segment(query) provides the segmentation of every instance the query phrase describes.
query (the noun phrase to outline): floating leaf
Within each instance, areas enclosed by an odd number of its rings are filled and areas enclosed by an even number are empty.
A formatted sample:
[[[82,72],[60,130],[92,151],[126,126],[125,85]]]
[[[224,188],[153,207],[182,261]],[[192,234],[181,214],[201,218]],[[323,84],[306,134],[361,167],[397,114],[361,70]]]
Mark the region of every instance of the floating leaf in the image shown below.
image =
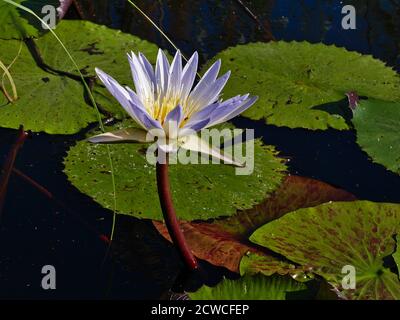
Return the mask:
[[[40,32],[44,31],[41,25],[41,22],[27,13],[19,9],[11,4],[4,1],[0,1],[0,39],[20,39],[28,37],[34,37],[38,36]],[[42,8],[47,5],[53,6],[54,8],[58,6],[59,2],[58,0],[13,0],[13,1],[26,7],[35,12],[38,16],[43,17],[48,13],[42,14]]]
[[[63,20],[58,25],[56,30],[57,34],[62,40],[76,61],[81,72],[86,76],[95,76],[95,67],[99,68],[111,75],[122,84],[127,85],[133,88],[133,81],[127,57],[127,53],[133,51],[136,53],[141,52],[149,59],[150,63],[155,64],[158,50],[156,45],[132,35],[102,25],[98,25],[88,21],[79,21]],[[36,41],[44,61],[53,68],[77,75],[79,75],[70,60],[65,58],[65,54],[62,48],[51,34],[47,34]],[[122,108],[103,85],[97,80],[93,90],[96,101],[100,105],[102,109],[112,113],[115,117],[119,119],[123,118],[126,114]]]
[[[219,53],[214,60],[218,58],[222,58],[222,72],[232,69],[232,75],[224,91],[224,95],[229,96],[248,92],[259,96],[259,101],[242,115],[256,120],[264,118],[267,123],[291,128],[326,129],[330,127],[337,129],[347,129],[348,127],[343,118],[337,115],[332,115],[314,107],[341,100],[345,97],[346,92],[354,90],[360,94],[374,98],[395,101],[400,98],[400,77],[391,69],[387,67],[380,61],[368,56],[333,46],[303,42],[279,42],[255,43],[233,47]]]
[[[174,202],[178,216],[183,220],[206,219],[226,215],[232,215],[239,209],[248,208],[259,202],[278,187],[284,175],[285,166],[282,160],[276,157],[277,152],[272,147],[262,145],[261,141],[255,140],[254,172],[250,175],[235,175],[235,167],[221,164],[212,164],[170,165],[170,179]],[[157,192],[155,167],[147,162],[145,154],[147,146],[138,144],[120,144],[111,146],[111,153],[114,163],[114,170],[117,192],[117,212],[143,218],[162,220],[162,216]],[[81,191],[92,197],[104,207],[113,208],[113,200],[112,187],[109,182],[107,150],[106,145],[94,145],[84,141],[80,141],[70,149],[65,160],[65,172],[72,183]],[[114,126],[109,130],[114,130],[131,126],[132,122],[127,120],[120,124]]]
[[[129,85],[133,85],[132,77],[127,57],[127,53],[134,51],[135,53],[142,52],[149,60],[153,64],[155,64],[158,48],[155,44],[126,33],[87,21],[62,20],[57,26],[56,32],[76,61],[82,73],[87,76],[95,76],[95,67],[99,68],[111,75],[123,84]],[[76,69],[65,56],[65,52],[59,45],[56,39],[50,34],[47,34],[36,41],[44,61],[49,65],[56,69],[61,70],[78,75]]]
[[[384,267],[383,259],[392,254],[395,249],[395,242],[392,236],[400,231],[400,204],[375,203],[367,201],[356,201],[354,202],[345,202],[327,203],[316,207],[297,210],[259,228],[249,239],[255,243],[270,249],[303,266],[309,268],[329,281],[342,296],[353,299],[400,299],[400,283],[396,275]],[[344,266],[354,266],[356,273],[356,289],[342,289],[342,280],[345,275],[341,272]]]
[[[240,275],[252,275],[261,274],[267,276],[275,274],[284,275],[289,275],[297,281],[304,282],[308,281],[314,278],[312,271],[305,267],[292,264],[285,261],[281,258],[277,258],[270,253],[268,254],[264,253],[260,250],[256,251],[253,250],[244,255],[240,261]]]
[[[10,128],[17,128],[22,124],[25,130],[42,131],[53,134],[71,134],[75,133],[97,119],[94,109],[85,102],[83,85],[79,82],[64,76],[59,76],[45,71],[37,66],[26,45],[17,40],[0,40],[0,59],[7,67],[15,60],[9,70],[14,80],[17,90],[19,99],[14,102],[6,105],[0,104],[0,126]],[[10,93],[11,90],[5,78],[6,88]]]
[[[202,286],[197,292],[189,293],[189,297],[194,300],[286,300],[291,292],[306,291],[306,286],[302,283],[295,281],[289,277],[279,276],[275,276],[267,277],[259,275],[257,276],[246,276],[236,280],[225,279],[214,287]]]
[[[276,273],[283,274],[297,274],[298,270],[293,265],[276,258],[268,253],[253,246],[248,241],[248,237],[260,226],[287,213],[301,208],[314,206],[329,201],[350,201],[356,199],[351,194],[316,180],[295,176],[288,176],[276,192],[260,204],[248,210],[242,211],[227,219],[219,219],[212,222],[181,222],[181,228],[191,249],[197,257],[218,266],[222,266],[234,272],[238,272],[241,259],[248,251],[263,259],[263,267],[257,270],[267,275]],[[170,239],[165,224],[158,222],[153,223],[165,238]],[[242,271],[245,272],[246,267],[241,267]]]
[[[381,164],[395,173],[400,174],[400,102],[393,103],[371,99],[366,100],[361,100],[354,111],[353,122],[354,126],[357,131],[357,142],[366,153],[371,157],[374,162]]]

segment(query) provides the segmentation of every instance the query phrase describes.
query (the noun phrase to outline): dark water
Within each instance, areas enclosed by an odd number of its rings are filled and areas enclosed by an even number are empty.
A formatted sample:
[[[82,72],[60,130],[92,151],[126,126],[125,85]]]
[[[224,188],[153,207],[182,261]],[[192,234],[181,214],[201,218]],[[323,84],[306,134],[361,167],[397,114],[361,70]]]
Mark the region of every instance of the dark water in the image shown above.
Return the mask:
[[[136,299],[159,298],[174,281],[181,267],[173,247],[161,238],[148,222],[126,217],[118,217],[113,254],[106,257],[107,246],[99,237],[110,234],[111,214],[69,185],[62,171],[61,162],[69,146],[84,133],[73,136],[32,135],[17,156],[16,167],[40,183],[53,193],[56,201],[50,200],[37,190],[15,175],[11,176],[4,208],[0,223],[0,298],[125,298]],[[400,71],[400,0],[342,1],[346,4],[353,4],[357,10],[357,31],[344,31],[341,27],[341,2],[312,0],[242,1],[257,17],[256,21],[238,1],[161,1],[137,1],[138,5],[160,26],[184,53],[189,55],[196,49],[204,62],[221,50],[233,45],[255,41],[267,41],[271,39],[303,40],[333,44],[373,55]],[[263,137],[266,143],[276,145],[285,157],[290,158],[289,166],[292,173],[316,178],[350,191],[360,198],[381,201],[400,202],[400,178],[378,165],[372,164],[355,143],[355,136],[352,132],[292,130],[267,125],[240,118],[234,121],[238,127],[256,128],[256,134]],[[89,2],[84,0],[81,12],[91,20],[137,35],[173,52],[172,48],[150,24],[123,0]],[[53,264],[57,271],[57,290],[45,291],[40,288],[42,265]],[[4,161],[16,137],[16,130],[0,129],[0,162]],[[205,283],[215,284],[224,272],[205,263],[206,275]],[[191,288],[200,285],[202,280],[195,278],[190,283]],[[67,18],[75,18],[80,15],[72,9]]]

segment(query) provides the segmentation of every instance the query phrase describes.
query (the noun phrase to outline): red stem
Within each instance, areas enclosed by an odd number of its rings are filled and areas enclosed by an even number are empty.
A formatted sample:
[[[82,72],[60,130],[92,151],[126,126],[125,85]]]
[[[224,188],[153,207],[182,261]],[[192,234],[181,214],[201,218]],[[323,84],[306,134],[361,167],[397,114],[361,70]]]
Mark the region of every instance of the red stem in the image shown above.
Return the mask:
[[[22,126],[21,126],[18,133],[18,136],[15,142],[7,156],[2,170],[0,172],[0,215],[1,215],[6,195],[8,184],[14,164],[19,150],[23,145],[25,141],[28,136],[28,133],[24,131]]]
[[[157,184],[160,202],[165,222],[170,236],[173,242],[177,248],[185,264],[189,269],[193,271],[198,269],[198,265],[197,261],[189,247],[180,228],[180,225],[177,219],[175,210],[173,204],[170,188],[169,178],[168,173],[168,161],[164,164],[157,162],[156,167]]]

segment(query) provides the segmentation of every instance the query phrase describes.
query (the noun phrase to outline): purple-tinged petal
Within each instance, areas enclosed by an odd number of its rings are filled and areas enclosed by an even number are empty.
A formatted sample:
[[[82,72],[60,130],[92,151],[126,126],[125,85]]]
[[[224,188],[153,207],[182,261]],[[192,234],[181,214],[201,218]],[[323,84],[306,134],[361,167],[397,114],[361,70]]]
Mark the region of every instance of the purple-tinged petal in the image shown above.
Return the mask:
[[[106,87],[107,89],[117,100],[130,115],[130,111],[131,103],[129,102],[130,98],[128,92],[112,77],[107,74],[101,70],[95,67],[95,71],[99,78],[103,83]]]
[[[179,136],[186,136],[194,133],[195,132],[199,131],[204,128],[206,127],[210,120],[211,119],[204,119],[197,122],[186,124],[179,132]]]
[[[183,118],[183,109],[181,105],[178,105],[172,110],[168,113],[164,121],[163,126],[164,130],[166,134],[169,138],[176,138],[178,134],[180,124]]]
[[[149,98],[154,98],[154,86],[145,68],[134,53],[132,51],[130,56],[128,53],[128,58],[131,69],[132,75],[134,81],[136,92],[139,98],[143,101]]]
[[[194,83],[196,77],[198,65],[198,54],[199,53],[195,52],[186,64],[183,70],[182,75],[182,91],[181,96],[182,100],[185,100],[188,96],[189,95]]]
[[[214,103],[213,103],[207,106],[201,110],[197,112],[191,116],[190,117],[186,125],[186,126],[190,126],[190,124],[198,122],[205,119],[210,119],[211,114],[219,107],[220,103],[218,102]]]
[[[182,61],[181,54],[179,50],[178,49],[173,60],[171,64],[168,82],[168,96],[172,96],[181,94],[180,93],[181,88],[182,70]]]
[[[159,122],[150,117],[146,110],[144,109],[142,105],[137,104],[131,99],[134,97],[138,97],[132,95],[132,91],[129,92],[122,87],[116,80],[99,69],[96,68],[96,72],[100,79],[104,84],[110,92],[118,101],[135,121],[146,129],[157,128],[162,128]]]
[[[216,101],[218,98],[222,90],[226,84],[230,76],[230,71],[228,71],[228,72],[219,78],[214,82],[212,83],[208,89],[209,90],[204,90],[201,95],[199,94],[196,98],[196,99],[193,98],[191,102],[198,105],[200,109]]]
[[[139,59],[147,73],[149,77],[153,83],[155,86],[156,84],[155,73],[153,67],[146,57],[141,53],[139,51]]]
[[[183,118],[183,109],[181,105],[177,105],[175,108],[168,113],[165,119],[165,122],[172,121],[176,122],[179,125],[180,124]]]
[[[157,58],[155,75],[157,83],[157,92],[162,98],[165,94],[168,86],[169,72],[170,66],[167,58],[164,52],[160,49],[159,49]]]
[[[189,96],[189,100],[193,101],[197,101],[199,96],[203,96],[205,92],[207,92],[215,81],[219,72],[221,64],[221,60],[217,60],[207,71],[193,90]]]
[[[244,102],[240,105],[235,108],[229,113],[219,118],[216,118],[211,121],[208,126],[212,126],[220,123],[228,121],[237,116],[246,110],[250,107],[256,102],[258,98],[257,96],[254,96],[249,98]]]

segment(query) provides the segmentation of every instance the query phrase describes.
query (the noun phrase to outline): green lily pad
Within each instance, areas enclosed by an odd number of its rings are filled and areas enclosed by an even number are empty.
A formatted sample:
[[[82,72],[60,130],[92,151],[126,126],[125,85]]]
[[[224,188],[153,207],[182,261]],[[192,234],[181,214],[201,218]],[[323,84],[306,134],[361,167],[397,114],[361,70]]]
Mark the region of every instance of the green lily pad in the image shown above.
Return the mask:
[[[374,98],[395,101],[400,98],[400,77],[390,68],[380,61],[368,56],[333,46],[303,42],[288,42],[279,41],[267,43],[253,43],[245,45],[241,45],[222,51],[213,59],[222,58],[222,71],[232,70],[232,74],[223,93],[227,97],[246,92],[259,96],[259,101],[242,115],[255,120],[264,119],[269,124],[293,128],[324,129],[330,127],[341,130],[349,128],[343,118],[314,108],[321,105],[342,100],[348,91],[357,91],[359,95]]]
[[[62,20],[57,26],[56,32],[76,61],[82,73],[86,76],[95,76],[95,67],[99,68],[111,75],[122,84],[133,86],[133,82],[127,57],[127,53],[132,51],[136,53],[142,52],[150,62],[155,65],[158,49],[157,45],[129,34],[87,21]],[[76,69],[65,56],[63,49],[58,44],[56,39],[50,34],[47,34],[36,41],[45,62],[49,65],[56,69],[62,70],[70,73],[77,74]]]
[[[178,216],[182,220],[204,219],[232,215],[239,209],[246,209],[261,201],[278,187],[283,177],[286,167],[273,147],[262,145],[261,141],[255,140],[255,151],[254,171],[251,175],[235,176],[235,168],[231,166],[212,164],[187,165],[177,164],[170,164],[170,179],[174,202]],[[162,220],[162,216],[157,192],[155,166],[149,164],[145,157],[147,146],[142,144],[117,144],[111,146],[111,155],[113,159],[117,193],[117,213],[132,215],[136,217]],[[113,208],[113,196],[108,163],[107,149],[105,145],[94,145],[84,141],[80,141],[70,149],[64,161],[66,174],[71,182],[82,192],[92,197],[104,207]],[[110,131],[132,126],[132,121],[126,120],[119,124],[109,127]]]
[[[38,132],[43,131],[52,134],[72,134],[87,126],[90,123],[97,121],[95,110],[85,102],[83,85],[79,82],[64,76],[60,76],[46,72],[37,66],[34,60],[26,46],[23,42],[16,40],[0,40],[0,60],[8,67],[16,57],[16,59],[9,70],[14,80],[18,94],[18,99],[14,102],[6,105],[0,104],[0,126],[10,128],[17,128],[22,124],[26,130],[30,130]],[[7,78],[5,78],[6,90],[10,93],[12,92]],[[2,99],[4,101],[4,95],[0,92]],[[18,54],[21,47],[20,55]]]
[[[295,176],[287,176],[279,188],[270,196],[260,204],[250,209],[238,212],[233,216],[226,219],[220,219],[210,222],[180,222],[180,226],[191,249],[196,256],[215,265],[224,267],[234,272],[249,273],[261,272],[265,275],[280,274],[290,274],[298,278],[303,272],[290,263],[277,258],[269,253],[254,246],[248,241],[248,237],[259,227],[268,222],[278,218],[287,213],[301,208],[314,206],[329,201],[348,201],[355,200],[353,195],[324,183],[313,179]],[[162,222],[152,222],[161,234],[171,242],[168,231]],[[247,260],[248,253],[255,259]],[[243,264],[243,259],[251,263]]]
[[[345,202],[327,203],[316,207],[297,210],[263,226],[253,233],[249,240],[281,254],[292,261],[311,269],[331,283],[340,295],[352,299],[400,299],[400,283],[396,275],[384,266],[383,259],[393,253],[395,249],[395,243],[393,236],[400,231],[400,204],[375,203],[367,201],[356,201],[354,202]],[[356,289],[343,289],[342,282],[345,275],[341,269],[346,266],[354,266],[356,274]]]
[[[275,276],[267,277],[259,275],[257,276],[247,276],[243,277],[238,280],[233,280],[225,279],[214,287],[203,286],[196,292],[189,293],[189,297],[193,300],[287,300],[288,296],[291,293],[306,290],[306,286],[302,283],[295,281],[289,277],[279,276]]]
[[[41,22],[31,15],[4,1],[0,1],[0,39],[20,39],[28,37],[35,37],[45,30],[41,27]],[[35,12],[38,16],[43,18],[46,14],[41,13],[42,9],[45,5],[53,5],[55,8],[59,6],[59,0],[13,0],[13,1],[26,7]]]
[[[371,99],[367,100],[361,100],[354,111],[353,122],[354,126],[357,131],[357,142],[366,153],[371,157],[373,161],[384,166],[389,170],[400,175],[400,102],[393,103]]]

